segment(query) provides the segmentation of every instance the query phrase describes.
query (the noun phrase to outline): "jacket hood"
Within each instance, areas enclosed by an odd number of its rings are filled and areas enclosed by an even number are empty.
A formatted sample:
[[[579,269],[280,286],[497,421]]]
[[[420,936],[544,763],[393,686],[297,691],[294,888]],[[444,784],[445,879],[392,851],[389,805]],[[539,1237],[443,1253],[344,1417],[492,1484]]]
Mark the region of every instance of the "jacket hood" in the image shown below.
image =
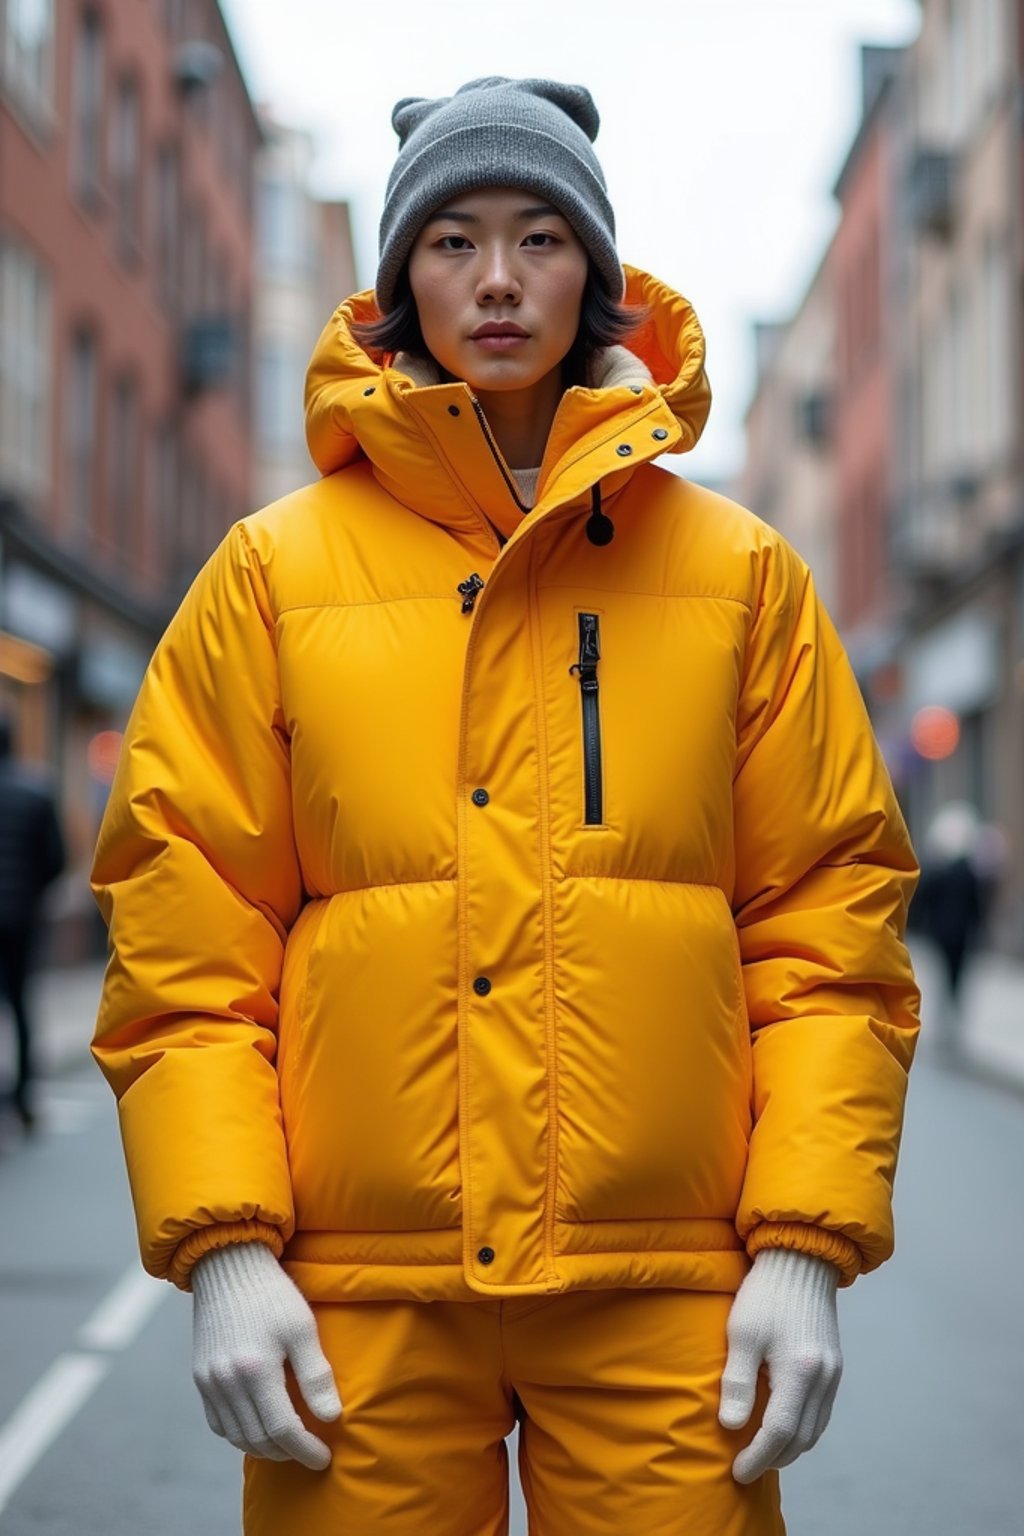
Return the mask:
[[[321,475],[329,475],[364,457],[381,483],[404,504],[448,526],[478,526],[481,510],[507,532],[523,519],[510,476],[468,384],[432,382],[437,373],[399,355],[368,351],[356,339],[350,326],[377,318],[373,290],[364,290],[339,304],[321,334],[307,370],[305,394],[306,438],[312,458]],[[613,347],[598,357],[590,386],[567,389],[556,411],[538,478],[534,518],[556,504],[589,504],[589,489],[599,482],[606,502],[616,495],[639,465],[665,452],[685,452],[697,443],[710,411],[711,393],[706,373],[704,334],[690,301],[650,274],[626,264],[626,304],[647,306],[651,314],[641,329],[630,335],[628,348]]]

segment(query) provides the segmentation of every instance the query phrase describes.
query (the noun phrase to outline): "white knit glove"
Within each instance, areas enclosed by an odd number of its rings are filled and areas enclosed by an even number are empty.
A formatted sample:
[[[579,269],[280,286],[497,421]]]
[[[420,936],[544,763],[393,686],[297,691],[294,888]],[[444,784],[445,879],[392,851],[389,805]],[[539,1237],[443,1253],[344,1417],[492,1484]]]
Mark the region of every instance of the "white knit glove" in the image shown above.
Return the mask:
[[[213,1431],[247,1454],[277,1461],[295,1459],[312,1470],[324,1470],[331,1462],[328,1446],[306,1430],[289,1396],[282,1364],[287,1356],[305,1401],[316,1418],[336,1420],[342,1407],[331,1367],[322,1351],[312,1309],[264,1242],[253,1240],[210,1250],[195,1263],[191,1273],[193,1296],[193,1378],[202,1397],[208,1423]]]
[[[747,1423],[753,1407],[761,1360],[767,1361],[771,1393],[759,1430],[733,1463],[733,1475],[740,1484],[752,1483],[770,1467],[783,1468],[815,1444],[828,1424],[843,1368],[835,1303],[840,1271],[829,1261],[785,1248],[760,1249],[735,1296],[727,1323],[729,1350],[721,1385],[719,1421],[725,1428],[738,1429]]]

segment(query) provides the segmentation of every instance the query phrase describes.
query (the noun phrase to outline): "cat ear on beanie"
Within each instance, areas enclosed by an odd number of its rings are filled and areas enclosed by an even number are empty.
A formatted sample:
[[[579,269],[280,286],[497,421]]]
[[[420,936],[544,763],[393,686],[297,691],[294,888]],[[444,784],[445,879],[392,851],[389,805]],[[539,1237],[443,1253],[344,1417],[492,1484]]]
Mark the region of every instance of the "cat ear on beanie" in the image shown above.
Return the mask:
[[[596,139],[600,125],[600,117],[591,93],[586,87],[536,78],[521,82],[523,87],[548,100],[565,112],[584,132],[592,143]]]
[[[392,125],[399,137],[400,148],[404,146],[409,135],[432,113],[447,102],[450,98],[433,99],[408,97],[397,102],[392,111],[391,119]]]

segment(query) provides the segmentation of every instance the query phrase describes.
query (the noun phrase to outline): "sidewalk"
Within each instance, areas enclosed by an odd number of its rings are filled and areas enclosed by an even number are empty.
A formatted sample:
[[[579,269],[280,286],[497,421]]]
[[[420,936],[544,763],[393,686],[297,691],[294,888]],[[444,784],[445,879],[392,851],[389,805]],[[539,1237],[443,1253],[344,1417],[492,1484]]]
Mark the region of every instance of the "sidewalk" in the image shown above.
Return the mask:
[[[983,950],[967,960],[962,978],[962,1013],[958,1032],[959,1058],[953,1064],[1024,1092],[1024,962],[993,951]],[[909,944],[916,976],[922,992],[920,1051],[933,1055],[941,1054],[940,1037],[945,995],[945,984],[938,955],[928,942],[912,935]]]
[[[1024,962],[988,951],[977,954],[968,962],[963,975],[963,1014],[958,1065],[1024,1091]],[[29,980],[29,1001],[36,1027],[35,1056],[39,1075],[47,1078],[92,1063],[87,1048],[93,1033],[105,962],[99,960],[73,968],[34,972]],[[928,943],[912,935],[909,942],[915,971],[922,993],[922,1029],[919,1051],[939,1056],[944,987],[939,961]],[[0,1006],[0,1084],[6,1085],[13,1081],[14,1045],[13,1026],[5,1008]]]

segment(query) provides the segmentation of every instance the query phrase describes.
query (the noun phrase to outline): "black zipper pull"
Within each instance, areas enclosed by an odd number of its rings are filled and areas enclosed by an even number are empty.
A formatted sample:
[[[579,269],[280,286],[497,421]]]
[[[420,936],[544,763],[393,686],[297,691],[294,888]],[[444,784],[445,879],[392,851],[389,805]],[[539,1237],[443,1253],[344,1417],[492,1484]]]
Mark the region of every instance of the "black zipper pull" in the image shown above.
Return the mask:
[[[465,613],[470,612],[473,608],[477,593],[483,588],[485,584],[479,574],[474,572],[464,581],[458,584],[457,590],[463,598],[461,611]]]
[[[591,613],[579,613],[579,661],[569,668],[570,673],[579,672],[581,685],[592,683],[596,687],[596,668],[600,657],[598,631],[598,615]]]

